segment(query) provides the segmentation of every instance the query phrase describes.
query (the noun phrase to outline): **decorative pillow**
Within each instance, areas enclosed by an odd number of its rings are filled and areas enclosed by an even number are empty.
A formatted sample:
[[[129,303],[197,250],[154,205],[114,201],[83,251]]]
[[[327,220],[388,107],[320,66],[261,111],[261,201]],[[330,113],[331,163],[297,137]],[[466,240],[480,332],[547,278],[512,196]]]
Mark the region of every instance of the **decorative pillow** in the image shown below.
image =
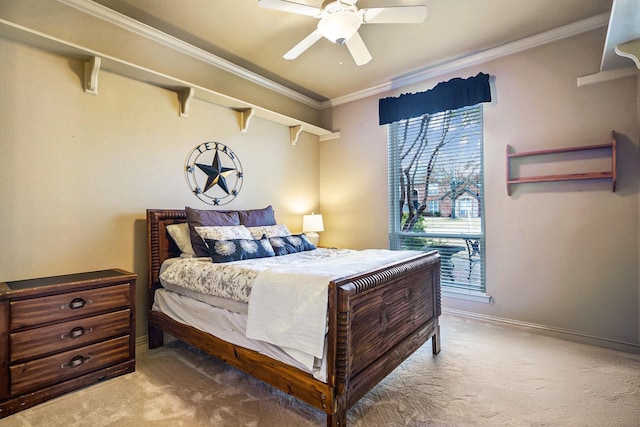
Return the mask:
[[[268,239],[272,246],[276,256],[284,255],[316,249],[316,246],[308,240],[307,236],[303,232],[303,234],[284,236],[286,237],[273,237]]]
[[[263,226],[275,225],[277,224],[274,211],[271,205],[270,205],[265,208],[261,209],[248,210],[238,211],[239,218],[240,224],[244,225],[248,227]]]
[[[167,231],[174,241],[180,250],[182,255],[189,256],[194,256],[195,254],[191,242],[189,227],[188,223],[179,223],[177,224],[171,224],[166,227]]]
[[[235,226],[196,226],[195,228],[197,233],[203,240],[207,239],[216,240],[249,239],[253,239],[252,235],[248,228],[242,225]]]
[[[265,236],[269,238],[274,237],[282,237],[286,236],[291,235],[291,233],[285,224],[279,224],[275,225],[264,226],[254,227],[247,227],[254,239],[259,239]]]
[[[204,239],[209,249],[211,258],[214,263],[223,263],[242,260],[269,257],[275,256],[274,251],[267,237],[259,240],[245,239],[216,240],[212,239]]]
[[[200,257],[206,257],[210,255],[207,247],[204,242],[200,237],[195,229],[196,226],[229,226],[240,225],[238,213],[234,211],[226,211],[202,210],[186,207],[186,215],[190,233],[191,243],[196,255]]]

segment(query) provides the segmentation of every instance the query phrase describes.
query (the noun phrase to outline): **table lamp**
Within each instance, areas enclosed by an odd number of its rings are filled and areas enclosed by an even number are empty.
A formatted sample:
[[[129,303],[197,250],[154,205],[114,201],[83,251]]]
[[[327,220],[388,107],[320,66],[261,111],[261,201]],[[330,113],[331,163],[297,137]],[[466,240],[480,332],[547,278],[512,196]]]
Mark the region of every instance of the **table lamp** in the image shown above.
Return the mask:
[[[318,232],[324,231],[322,216],[321,214],[314,214],[312,211],[311,215],[303,215],[303,231],[311,242],[312,243],[317,246],[319,243],[319,236]]]

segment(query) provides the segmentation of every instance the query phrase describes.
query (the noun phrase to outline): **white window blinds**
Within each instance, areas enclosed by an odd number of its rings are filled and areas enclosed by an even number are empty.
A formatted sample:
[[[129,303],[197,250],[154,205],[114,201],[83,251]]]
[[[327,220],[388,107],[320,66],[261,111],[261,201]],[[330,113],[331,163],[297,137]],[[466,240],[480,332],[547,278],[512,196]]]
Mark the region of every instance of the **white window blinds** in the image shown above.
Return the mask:
[[[441,286],[485,293],[484,271],[483,145],[482,105],[473,106],[399,121],[389,125],[389,150],[390,244],[391,249],[438,250],[441,256]]]

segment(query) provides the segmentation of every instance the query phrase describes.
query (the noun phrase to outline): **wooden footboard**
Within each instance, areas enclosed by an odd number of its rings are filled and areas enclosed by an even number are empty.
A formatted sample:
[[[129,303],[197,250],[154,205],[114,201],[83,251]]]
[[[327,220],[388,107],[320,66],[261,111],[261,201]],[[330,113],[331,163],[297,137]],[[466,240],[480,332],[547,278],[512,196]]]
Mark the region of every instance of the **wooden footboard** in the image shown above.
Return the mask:
[[[440,262],[437,253],[429,253],[392,265],[386,268],[332,282],[330,295],[336,298],[336,310],[330,310],[331,317],[335,315],[335,328],[330,328],[330,337],[335,340],[335,363],[328,365],[334,368],[337,403],[334,425],[343,425],[346,408],[350,407],[429,339],[433,337],[433,354],[439,353],[439,330],[438,317],[441,311],[439,273]]]
[[[387,375],[427,341],[431,338],[434,355],[440,351],[438,318],[441,313],[440,296],[440,259],[437,252],[430,252],[376,270],[333,281],[329,284],[328,327],[328,378],[326,383],[316,380],[313,376],[253,351],[227,343],[211,335],[175,321],[163,314],[149,310],[149,347],[153,348],[162,345],[162,337],[165,332],[206,352],[253,376],[264,381],[326,413],[328,426],[345,426],[347,410]],[[166,225],[187,221],[183,210],[147,210],[149,238],[149,292],[152,305],[155,291],[160,285],[158,275],[161,263],[169,257],[179,255],[166,231]]]

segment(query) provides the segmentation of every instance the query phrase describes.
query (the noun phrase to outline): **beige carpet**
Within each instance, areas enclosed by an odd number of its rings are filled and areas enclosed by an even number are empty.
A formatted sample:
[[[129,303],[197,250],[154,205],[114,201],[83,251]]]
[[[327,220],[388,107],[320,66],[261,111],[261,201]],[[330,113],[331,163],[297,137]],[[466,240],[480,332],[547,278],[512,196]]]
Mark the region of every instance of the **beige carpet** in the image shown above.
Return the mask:
[[[640,426],[640,356],[568,342],[494,324],[445,315],[442,319],[442,353],[432,357],[430,343],[426,344],[351,409],[347,415],[350,426]],[[324,426],[325,419],[322,413],[179,342],[173,342],[159,349],[139,354],[136,372],[69,394],[0,420],[2,427],[35,426],[60,427],[85,426]]]

